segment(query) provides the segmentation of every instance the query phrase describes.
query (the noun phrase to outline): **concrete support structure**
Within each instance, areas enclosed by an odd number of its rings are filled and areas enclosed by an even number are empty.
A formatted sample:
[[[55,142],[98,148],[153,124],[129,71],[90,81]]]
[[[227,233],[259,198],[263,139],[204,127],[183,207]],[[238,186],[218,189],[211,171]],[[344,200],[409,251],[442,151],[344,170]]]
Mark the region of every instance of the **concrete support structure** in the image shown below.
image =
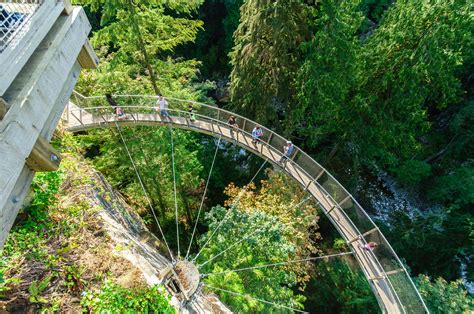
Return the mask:
[[[59,155],[49,143],[54,131],[83,67],[92,68],[99,62],[87,40],[91,27],[82,8],[71,6],[68,0],[44,0],[29,20],[24,32],[0,53],[0,136],[0,248],[3,244],[28,191],[35,171],[49,171],[57,169],[60,160]]]

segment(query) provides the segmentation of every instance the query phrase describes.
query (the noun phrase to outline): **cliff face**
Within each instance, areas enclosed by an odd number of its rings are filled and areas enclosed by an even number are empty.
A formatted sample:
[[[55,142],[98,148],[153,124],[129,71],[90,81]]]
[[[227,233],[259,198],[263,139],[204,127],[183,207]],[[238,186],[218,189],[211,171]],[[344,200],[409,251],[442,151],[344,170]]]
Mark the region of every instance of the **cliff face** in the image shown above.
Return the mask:
[[[35,312],[41,309],[63,312],[81,312],[89,308],[81,300],[95,291],[100,291],[105,282],[112,282],[129,289],[145,289],[160,282],[159,274],[169,262],[161,252],[161,243],[146,227],[141,219],[126,203],[123,197],[113,189],[103,176],[82,159],[74,147],[74,141],[66,136],[64,157],[60,172],[38,176],[32,197],[32,203],[18,217],[2,253],[0,268],[0,312]],[[163,293],[178,312],[221,312],[228,310],[214,297],[198,294],[193,302],[185,306],[163,289]],[[57,191],[53,188],[52,195],[47,204],[39,208],[36,204],[43,194],[51,190],[51,185],[57,185]]]

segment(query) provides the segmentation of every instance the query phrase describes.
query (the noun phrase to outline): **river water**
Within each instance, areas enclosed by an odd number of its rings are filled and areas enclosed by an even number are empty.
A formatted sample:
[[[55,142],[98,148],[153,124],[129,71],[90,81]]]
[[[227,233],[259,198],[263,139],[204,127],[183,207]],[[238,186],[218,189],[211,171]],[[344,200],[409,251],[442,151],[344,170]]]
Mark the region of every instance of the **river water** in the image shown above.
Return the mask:
[[[380,171],[377,176],[369,175],[365,175],[360,182],[356,193],[365,206],[367,211],[374,220],[382,222],[390,228],[393,224],[390,213],[397,210],[405,212],[411,218],[420,215],[424,217],[431,215],[444,215],[444,210],[442,205],[428,205],[421,200],[415,193],[399,186],[393,177],[384,172]],[[467,269],[473,258],[468,256],[458,256],[456,259],[459,264],[461,277],[465,287],[471,295],[474,295],[474,281],[468,281],[468,276]]]

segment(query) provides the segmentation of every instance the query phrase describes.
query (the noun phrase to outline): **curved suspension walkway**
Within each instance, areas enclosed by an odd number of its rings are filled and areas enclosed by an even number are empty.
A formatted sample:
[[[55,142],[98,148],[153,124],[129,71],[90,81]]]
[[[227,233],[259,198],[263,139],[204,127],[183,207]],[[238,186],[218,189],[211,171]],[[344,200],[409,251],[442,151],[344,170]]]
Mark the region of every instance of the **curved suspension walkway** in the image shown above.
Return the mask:
[[[384,236],[368,215],[353,197],[331,174],[296,146],[295,150],[282,169],[301,185],[319,205],[347,243],[369,282],[382,310],[389,313],[423,313],[429,311],[402,263]],[[156,110],[156,97],[139,95],[113,95],[126,114],[123,118],[117,118],[103,96],[86,97],[75,92],[63,115],[67,129],[73,132],[78,132],[94,128],[115,127],[120,133],[120,126],[149,125],[164,125],[170,127],[170,136],[172,141],[172,128],[182,128],[210,135],[218,138],[214,162],[221,139],[226,139],[261,157],[265,160],[260,169],[268,162],[278,165],[286,139],[261,125],[264,135],[258,145],[252,142],[251,130],[258,124],[249,119],[216,107],[196,102],[172,98],[167,98],[170,105],[169,111],[172,119],[163,119]],[[238,131],[232,128],[226,123],[231,115],[237,117]],[[379,246],[373,251],[364,250],[363,245],[371,241],[376,242]],[[190,104],[193,108],[192,116],[187,110]],[[260,267],[272,267],[282,263],[259,266]],[[246,240],[249,234],[236,243]],[[189,247],[186,254],[186,260],[189,253]],[[207,189],[208,178],[204,195]]]

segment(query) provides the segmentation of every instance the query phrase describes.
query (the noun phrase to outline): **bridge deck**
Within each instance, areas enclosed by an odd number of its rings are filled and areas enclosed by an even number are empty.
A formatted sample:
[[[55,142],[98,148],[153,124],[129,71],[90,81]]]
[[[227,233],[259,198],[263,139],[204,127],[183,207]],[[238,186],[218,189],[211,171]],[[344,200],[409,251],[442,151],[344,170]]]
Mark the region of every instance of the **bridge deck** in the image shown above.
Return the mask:
[[[337,181],[327,180],[321,181],[322,176],[327,177],[326,171],[314,161],[319,169],[314,169],[315,175],[311,175],[298,164],[299,154],[305,154],[298,148],[282,167],[284,171],[298,182],[316,199],[325,213],[351,248],[373,291],[383,311],[390,313],[412,312],[417,313],[427,312],[425,307],[415,288],[412,284],[403,266],[383,236],[370,219],[366,220],[360,212],[359,206],[352,196],[343,194],[338,190]],[[222,112],[219,120],[219,113],[211,117],[195,113],[197,120],[193,122],[189,117],[189,113],[179,109],[170,109],[173,122],[164,121],[158,113],[139,113],[141,112],[154,112],[153,108],[136,106],[124,106],[123,108],[127,114],[124,119],[119,119],[114,115],[110,113],[110,107],[80,108],[71,103],[65,113],[67,129],[74,132],[103,127],[115,127],[116,123],[123,126],[142,125],[166,125],[175,128],[187,129],[223,138],[234,142],[248,151],[258,155],[279,166],[279,161],[282,155],[281,148],[270,145],[273,136],[279,136],[267,129],[266,139],[258,144],[253,144],[251,135],[246,130],[249,124],[256,125],[252,121],[239,116],[241,129],[231,132],[231,128],[225,123],[226,119],[222,119],[225,112],[218,108],[214,109]],[[362,249],[362,245],[375,239],[379,246],[373,252]]]

